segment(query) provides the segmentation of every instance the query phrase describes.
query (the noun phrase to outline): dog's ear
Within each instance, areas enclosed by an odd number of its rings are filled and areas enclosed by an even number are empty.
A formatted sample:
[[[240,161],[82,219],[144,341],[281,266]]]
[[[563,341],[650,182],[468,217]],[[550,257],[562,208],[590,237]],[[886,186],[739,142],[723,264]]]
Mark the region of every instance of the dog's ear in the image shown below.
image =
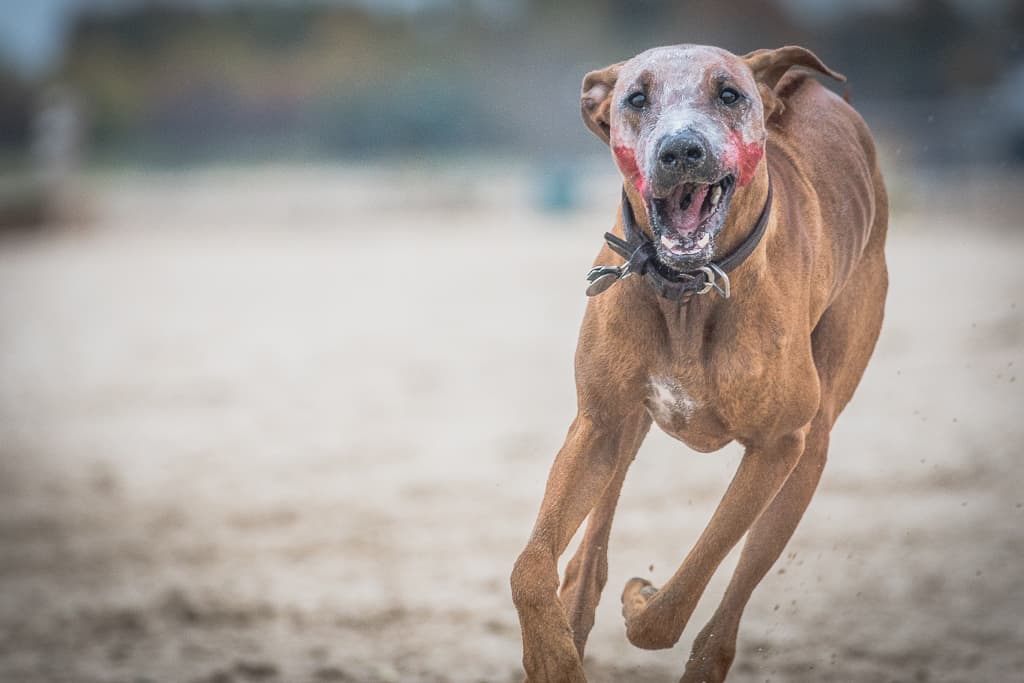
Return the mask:
[[[756,80],[772,89],[791,67],[803,67],[813,70],[842,82],[847,81],[845,76],[829,68],[811,51],[799,46],[786,46],[772,50],[764,49],[753,51],[742,57],[753,73]]]
[[[781,98],[775,93],[774,88],[791,67],[803,67],[828,76],[842,82],[846,82],[846,77],[828,67],[811,50],[798,46],[785,46],[777,49],[762,49],[751,52],[742,57],[754,75],[763,103],[765,121],[784,110],[784,104]]]
[[[610,96],[615,86],[622,62],[608,66],[603,69],[587,73],[583,79],[581,97],[581,114],[586,126],[607,144],[610,139]]]

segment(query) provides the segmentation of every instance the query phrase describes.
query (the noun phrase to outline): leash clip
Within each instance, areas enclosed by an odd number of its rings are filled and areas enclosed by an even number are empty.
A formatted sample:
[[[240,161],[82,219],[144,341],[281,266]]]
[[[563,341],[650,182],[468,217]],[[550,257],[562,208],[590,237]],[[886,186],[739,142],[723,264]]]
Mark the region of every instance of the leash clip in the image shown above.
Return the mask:
[[[703,288],[697,291],[696,294],[704,294],[714,288],[724,299],[729,299],[731,294],[730,280],[727,274],[716,263],[709,263],[708,265],[700,267],[698,271],[703,272],[706,277],[706,282]],[[716,280],[716,277],[721,278],[722,285],[720,286]]]
[[[630,264],[628,262],[621,266],[597,266],[591,269],[586,278],[590,284],[586,290],[586,294],[589,298],[595,296],[605,291],[619,280],[630,274]]]

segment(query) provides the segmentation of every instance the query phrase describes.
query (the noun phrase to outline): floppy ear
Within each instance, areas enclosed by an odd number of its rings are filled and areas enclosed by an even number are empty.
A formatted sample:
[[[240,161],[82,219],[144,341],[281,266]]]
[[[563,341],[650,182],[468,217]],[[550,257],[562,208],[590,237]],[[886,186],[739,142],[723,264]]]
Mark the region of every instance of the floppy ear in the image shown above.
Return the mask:
[[[581,96],[581,114],[586,126],[607,144],[610,139],[610,95],[616,83],[619,71],[623,63],[619,62],[603,69],[587,73],[583,80]]]
[[[784,103],[774,91],[775,86],[791,67],[804,67],[843,82],[847,81],[845,76],[829,68],[811,51],[799,46],[785,46],[774,50],[762,49],[751,52],[742,57],[751,70],[757,83],[762,99],[766,120],[784,111]]]
[[[847,81],[845,76],[829,68],[813,53],[805,48],[797,46],[786,46],[772,50],[764,49],[753,51],[742,57],[753,73],[756,80],[772,89],[791,67],[803,67],[813,70],[842,82]]]

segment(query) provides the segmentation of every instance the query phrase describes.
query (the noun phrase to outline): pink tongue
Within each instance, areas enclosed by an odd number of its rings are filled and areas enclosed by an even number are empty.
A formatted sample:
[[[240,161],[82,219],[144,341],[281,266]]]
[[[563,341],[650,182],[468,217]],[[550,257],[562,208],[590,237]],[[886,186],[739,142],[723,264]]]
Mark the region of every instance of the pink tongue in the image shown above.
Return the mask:
[[[703,184],[698,186],[692,191],[690,204],[685,210],[677,206],[674,223],[678,231],[682,234],[687,234],[693,232],[697,227],[699,223],[701,210],[706,196],[709,189],[709,185]]]

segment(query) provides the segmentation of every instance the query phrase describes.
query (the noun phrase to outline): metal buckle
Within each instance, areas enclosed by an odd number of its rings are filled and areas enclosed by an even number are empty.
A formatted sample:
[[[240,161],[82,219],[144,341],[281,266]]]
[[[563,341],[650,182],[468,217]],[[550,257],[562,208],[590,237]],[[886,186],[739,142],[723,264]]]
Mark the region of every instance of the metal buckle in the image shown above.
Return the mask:
[[[619,280],[629,275],[631,271],[629,261],[621,266],[599,266],[592,268],[588,274],[586,279],[591,283],[586,290],[587,296],[595,296],[605,291]]]
[[[714,288],[724,299],[729,299],[731,294],[730,280],[727,274],[716,263],[710,263],[697,269],[706,275],[706,282],[703,288],[697,291],[696,294],[704,294]],[[721,278],[722,286],[719,286],[716,277]]]

